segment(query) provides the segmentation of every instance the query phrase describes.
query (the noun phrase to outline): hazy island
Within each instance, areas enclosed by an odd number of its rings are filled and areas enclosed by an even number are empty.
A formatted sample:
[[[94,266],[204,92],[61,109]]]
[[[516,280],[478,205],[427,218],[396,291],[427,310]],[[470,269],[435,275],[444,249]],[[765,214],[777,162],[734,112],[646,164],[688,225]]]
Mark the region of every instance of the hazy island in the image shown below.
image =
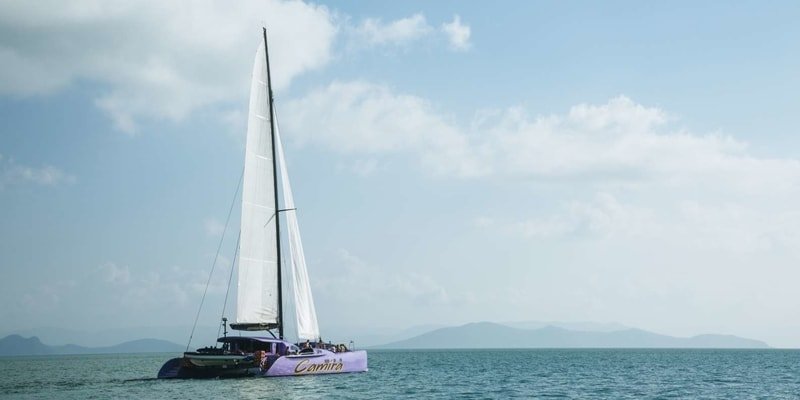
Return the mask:
[[[394,336],[386,336],[382,340],[377,337],[372,338],[372,343],[362,342],[372,349],[447,349],[470,348],[702,348],[761,349],[769,348],[768,344],[762,341],[729,335],[707,334],[688,337],[677,337],[659,334],[617,324],[579,323],[546,323],[534,322],[501,324],[488,321],[448,327],[428,327],[424,329],[412,329]],[[186,347],[163,339],[146,339],[132,340],[111,346],[90,346],[70,344],[50,345],[43,343],[37,336],[25,337],[18,334],[12,334],[0,339],[0,356],[81,354],[148,353],[154,352],[181,353]]]

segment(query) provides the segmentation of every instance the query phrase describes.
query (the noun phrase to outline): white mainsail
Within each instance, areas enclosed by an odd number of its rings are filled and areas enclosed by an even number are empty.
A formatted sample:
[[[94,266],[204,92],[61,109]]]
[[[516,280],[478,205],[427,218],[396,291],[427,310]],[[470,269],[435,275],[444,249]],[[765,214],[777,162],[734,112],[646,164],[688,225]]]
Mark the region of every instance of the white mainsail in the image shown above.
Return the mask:
[[[279,133],[276,123],[275,137],[277,154],[281,176],[284,206],[287,210],[286,215],[286,223],[288,234],[293,287],[297,328],[297,334],[300,339],[316,339],[320,337],[318,323],[306,265],[296,212],[291,188]]]
[[[270,125],[269,100],[267,95],[268,79],[264,44],[261,43],[258,48],[253,69],[250,98],[242,198],[240,253],[239,260],[236,322],[240,324],[277,324],[279,311],[278,298],[276,218],[272,153],[272,141],[270,133]]]

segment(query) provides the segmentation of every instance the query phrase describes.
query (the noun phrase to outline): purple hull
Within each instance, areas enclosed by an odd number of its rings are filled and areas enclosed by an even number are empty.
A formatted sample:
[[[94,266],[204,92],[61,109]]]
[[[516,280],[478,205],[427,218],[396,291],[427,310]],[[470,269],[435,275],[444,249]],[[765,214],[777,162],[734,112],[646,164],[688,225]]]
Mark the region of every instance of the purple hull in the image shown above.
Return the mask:
[[[261,375],[267,377],[342,373],[357,372],[364,372],[368,370],[367,355],[366,351],[352,351],[341,353],[335,353],[327,350],[317,349],[314,354],[304,355],[293,355],[280,357]]]
[[[167,379],[227,378],[255,376],[262,377],[291,376],[359,372],[368,371],[367,352],[362,350],[354,351],[335,352],[322,348],[308,349],[309,354],[302,354],[296,345],[280,339],[252,337],[225,337],[218,340],[226,345],[222,348],[208,348],[200,349],[196,352],[186,352],[182,358],[174,358],[165,363],[158,373],[158,378]]]

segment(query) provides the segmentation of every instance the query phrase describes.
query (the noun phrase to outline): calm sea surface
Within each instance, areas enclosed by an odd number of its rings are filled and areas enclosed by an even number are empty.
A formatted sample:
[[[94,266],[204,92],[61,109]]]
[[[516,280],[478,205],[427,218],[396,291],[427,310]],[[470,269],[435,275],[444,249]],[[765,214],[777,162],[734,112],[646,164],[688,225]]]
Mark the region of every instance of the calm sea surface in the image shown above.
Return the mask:
[[[152,380],[163,362],[174,354],[158,354],[63,356],[0,358],[0,397],[78,399],[105,398],[169,398],[182,399],[205,398],[289,399],[300,398],[350,398],[367,399],[400,398],[691,398],[718,399],[745,398],[800,398],[800,350],[542,350],[446,350],[424,351],[369,351],[369,373],[279,378],[253,378],[229,380]]]

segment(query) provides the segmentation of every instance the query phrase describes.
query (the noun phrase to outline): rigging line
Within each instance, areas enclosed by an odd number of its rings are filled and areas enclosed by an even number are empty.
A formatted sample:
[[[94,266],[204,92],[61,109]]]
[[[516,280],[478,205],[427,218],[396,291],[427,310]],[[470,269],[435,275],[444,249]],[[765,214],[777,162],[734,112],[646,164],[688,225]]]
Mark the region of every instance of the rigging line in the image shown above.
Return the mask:
[[[237,183],[236,189],[226,220],[225,225],[212,266],[201,300],[193,325],[186,348],[186,352],[189,349],[193,336],[204,302],[213,274],[220,252],[234,206],[236,202],[243,178],[244,174],[244,167]]]
[[[239,247],[241,235],[241,230],[237,238],[234,256],[229,277],[225,298],[220,319],[224,318],[227,303],[229,295],[230,288],[232,280],[233,272],[235,268],[237,257],[239,253]],[[222,324],[218,328],[217,338],[218,337],[222,328]]]

